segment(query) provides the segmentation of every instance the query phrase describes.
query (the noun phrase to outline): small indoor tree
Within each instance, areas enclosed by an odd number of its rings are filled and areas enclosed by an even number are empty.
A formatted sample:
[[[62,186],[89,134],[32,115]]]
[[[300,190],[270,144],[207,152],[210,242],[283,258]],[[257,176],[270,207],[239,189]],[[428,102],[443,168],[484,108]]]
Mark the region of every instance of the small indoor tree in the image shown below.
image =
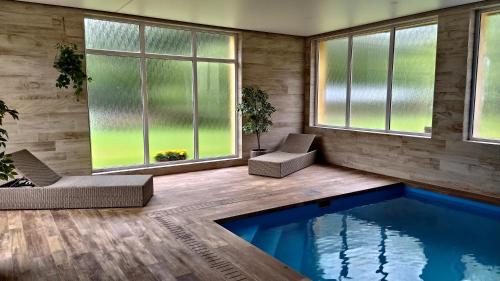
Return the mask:
[[[243,125],[242,129],[245,134],[255,134],[257,139],[257,147],[256,151],[260,152],[261,155],[265,150],[261,148],[260,138],[263,133],[268,132],[273,124],[271,118],[272,114],[277,110],[268,102],[268,94],[260,89],[251,87],[244,87],[242,94],[242,102],[238,105],[237,110],[242,113],[243,121]]]
[[[5,101],[0,100],[0,160],[0,180],[7,180],[10,178],[14,178],[15,175],[17,175],[12,159],[6,154],[6,144],[8,137],[8,133],[3,127],[3,121],[4,117],[8,114],[14,119],[18,120],[18,112],[15,110],[9,108],[4,102]]]

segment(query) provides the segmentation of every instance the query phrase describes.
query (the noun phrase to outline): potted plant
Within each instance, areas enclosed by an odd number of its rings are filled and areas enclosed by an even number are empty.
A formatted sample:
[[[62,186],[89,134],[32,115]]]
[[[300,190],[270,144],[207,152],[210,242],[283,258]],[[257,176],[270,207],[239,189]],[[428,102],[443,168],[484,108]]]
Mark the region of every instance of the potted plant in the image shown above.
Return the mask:
[[[0,180],[6,181],[10,178],[14,178],[15,175],[17,175],[12,159],[5,153],[6,148],[6,144],[8,137],[7,131],[3,128],[1,126],[3,126],[3,120],[6,114],[9,114],[13,119],[18,120],[18,112],[15,110],[9,108],[4,102],[5,101],[0,100],[0,148],[4,150],[0,154]]]
[[[84,55],[78,52],[76,44],[70,44],[58,43],[56,47],[58,51],[58,53],[52,66],[57,69],[60,73],[56,81],[56,87],[61,88],[68,88],[71,83],[73,89],[75,89],[74,93],[78,101],[83,91],[83,83],[86,81],[92,81],[92,78],[87,76],[83,68],[83,63]]]
[[[177,161],[182,160],[186,160],[187,158],[187,150],[185,149],[176,149],[172,150],[168,150],[160,152],[155,155],[155,160],[158,162]]]
[[[244,87],[242,94],[242,102],[238,105],[237,110],[242,113],[243,121],[243,125],[242,129],[245,134],[255,134],[257,139],[257,149],[252,149],[250,156],[252,158],[267,153],[267,149],[261,148],[260,138],[262,134],[269,131],[273,123],[272,124],[271,116],[276,110],[268,101],[268,94],[260,89],[251,87]]]

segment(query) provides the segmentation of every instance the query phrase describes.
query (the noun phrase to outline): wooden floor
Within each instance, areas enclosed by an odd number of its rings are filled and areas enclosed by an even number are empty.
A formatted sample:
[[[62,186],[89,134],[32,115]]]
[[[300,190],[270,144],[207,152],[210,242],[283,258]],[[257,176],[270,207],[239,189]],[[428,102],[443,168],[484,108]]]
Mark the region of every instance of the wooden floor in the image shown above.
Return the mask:
[[[216,224],[214,220],[268,209],[392,184],[394,180],[371,174],[349,169],[316,165],[282,179],[274,179],[248,175],[246,166],[165,176],[155,178],[155,194],[146,208],[126,209],[29,211],[0,211],[0,280],[176,280],[181,281],[204,280],[255,280],[270,281],[307,279]]]

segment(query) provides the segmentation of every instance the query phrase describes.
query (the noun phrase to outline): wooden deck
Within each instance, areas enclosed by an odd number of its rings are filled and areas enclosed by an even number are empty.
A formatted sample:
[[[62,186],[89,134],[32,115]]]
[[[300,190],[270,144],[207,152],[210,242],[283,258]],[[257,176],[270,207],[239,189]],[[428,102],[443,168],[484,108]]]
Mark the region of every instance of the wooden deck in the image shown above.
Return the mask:
[[[155,177],[155,194],[146,208],[133,209],[68,210],[38,211],[0,211],[0,280],[176,280],[180,281],[213,280],[258,280],[267,281],[307,279],[216,224],[214,220],[342,194],[374,188],[394,183],[393,179],[345,168],[315,165],[281,180],[248,175],[246,166],[165,176]]]

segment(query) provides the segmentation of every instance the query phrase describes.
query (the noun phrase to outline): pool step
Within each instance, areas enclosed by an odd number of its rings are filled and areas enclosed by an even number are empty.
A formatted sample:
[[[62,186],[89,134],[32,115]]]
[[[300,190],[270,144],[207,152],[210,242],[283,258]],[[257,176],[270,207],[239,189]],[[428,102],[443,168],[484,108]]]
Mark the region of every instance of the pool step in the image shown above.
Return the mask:
[[[259,226],[257,225],[251,225],[251,226],[243,228],[238,229],[235,233],[242,238],[251,243],[259,229]]]
[[[303,225],[297,224],[292,224],[294,225],[289,225],[282,229],[283,235],[282,235],[276,250],[274,256],[285,263],[295,270],[299,271],[302,269],[303,259],[307,239],[305,230],[307,229]]]
[[[264,251],[270,255],[274,255],[281,238],[282,230],[281,228],[272,228],[270,229],[259,229],[255,235],[254,239],[252,240],[252,244],[253,244]]]

